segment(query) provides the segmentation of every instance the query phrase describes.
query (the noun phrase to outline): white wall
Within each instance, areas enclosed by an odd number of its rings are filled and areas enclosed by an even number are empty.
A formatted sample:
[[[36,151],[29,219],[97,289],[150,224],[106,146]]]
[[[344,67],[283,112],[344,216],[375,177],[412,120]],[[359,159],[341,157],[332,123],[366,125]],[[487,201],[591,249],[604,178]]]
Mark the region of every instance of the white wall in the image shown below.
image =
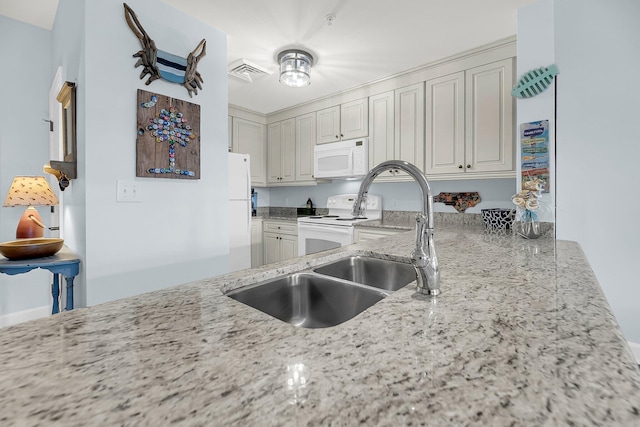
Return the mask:
[[[557,81],[556,204],[556,230],[558,238],[577,241],[582,246],[628,341],[640,342],[640,288],[637,284],[635,264],[640,254],[638,243],[640,236],[636,222],[636,212],[640,210],[635,172],[640,154],[640,139],[636,126],[640,112],[640,87],[636,84],[637,71],[640,67],[640,27],[636,24],[640,13],[640,2],[633,0],[544,0],[519,10],[518,21],[518,75],[533,67],[555,62],[560,70]],[[518,102],[518,121],[553,117],[553,105],[550,96],[543,93],[534,100]]]
[[[515,192],[515,183],[513,179],[486,179],[482,180],[434,181],[429,183],[434,196],[442,192],[455,192],[478,191],[482,202],[472,208],[467,209],[466,213],[479,213],[481,209],[492,208],[512,208],[511,197]],[[271,206],[302,207],[306,201],[310,196],[315,206],[325,208],[328,196],[339,194],[358,193],[361,180],[348,181],[344,180],[335,180],[330,183],[322,184],[316,186],[268,188],[268,197]],[[421,195],[418,185],[414,182],[388,183],[374,181],[368,193],[382,196],[383,210],[418,211],[422,208]],[[434,212],[457,212],[452,206],[448,206],[441,203],[434,203]],[[259,207],[262,194],[265,189],[258,188],[259,196]]]
[[[81,261],[79,274],[75,280],[75,290],[74,294],[76,306],[84,306],[86,299],[86,231],[85,227],[86,207],[86,170],[85,147],[86,135],[85,118],[85,95],[86,91],[85,62],[85,2],[78,0],[60,0],[54,24],[51,32],[52,46],[49,66],[52,76],[60,66],[63,81],[69,81],[77,84],[76,102],[77,130],[77,161],[78,179],[73,180],[64,192],[58,193],[62,202],[61,218],[61,237],[65,239],[65,244],[75,252],[80,257]]]
[[[518,14],[517,61],[516,82],[528,71],[542,67],[547,67],[555,63],[554,34],[553,0],[542,0],[531,5],[520,9]],[[541,220],[551,222],[555,221],[555,191],[556,185],[555,166],[555,80],[543,93],[531,98],[517,99],[517,117],[516,124],[517,144],[516,153],[517,177],[521,176],[521,155],[520,124],[544,120],[549,120],[549,137],[550,181],[547,187],[549,193],[543,193],[541,208],[539,212]],[[521,179],[517,178],[516,181],[518,192],[521,188]]]
[[[640,204],[637,173],[640,156],[640,138],[637,126],[640,115],[640,87],[638,83],[638,71],[640,67],[640,2],[633,0],[555,0],[555,54],[561,77],[558,83],[557,118],[557,238],[573,240],[580,242],[628,340],[640,343],[640,291],[636,266],[640,253],[640,231],[637,220]]]
[[[3,203],[13,178],[17,175],[43,175],[42,167],[48,160],[48,124],[42,120],[48,118],[48,92],[52,77],[49,71],[49,55],[51,47],[50,32],[41,28],[22,23],[0,15],[0,57],[2,61],[0,68],[0,148],[0,203]],[[49,292],[50,275],[40,269],[24,275],[10,276],[0,273],[0,326],[4,325],[7,314],[35,308],[49,306]],[[0,241],[14,240],[17,224],[25,208],[16,207],[12,208],[0,207]],[[38,207],[41,216],[46,223],[49,217],[47,207]]]
[[[1,85],[0,92],[3,101],[0,106],[0,191],[7,191],[14,174],[42,174],[42,165],[49,160],[47,124],[41,120],[48,117],[48,94],[54,70],[62,65],[63,78],[77,83],[78,123],[78,176],[64,192],[63,231],[65,242],[81,259],[80,274],[76,281],[76,307],[92,305],[228,272],[227,153],[227,106],[226,35],[160,2],[152,0],[128,0],[146,30],[161,49],[186,57],[204,37],[207,41],[207,54],[197,67],[204,79],[203,90],[191,100],[184,86],[158,81],[146,87],[134,65],[137,60],[131,56],[142,47],[125,22],[122,2],[114,0],[87,3],[81,0],[61,0],[52,31],[37,29],[0,17],[0,54],[20,66],[0,67],[1,81],[20,83]],[[137,178],[135,157],[137,94],[139,88],[199,104],[201,108],[201,180],[184,180]],[[38,281],[32,275],[26,279],[35,285],[25,286],[14,277],[0,276],[0,316],[48,305],[50,276],[42,271]],[[142,196],[142,203],[116,203],[116,184],[118,180],[136,181]],[[3,240],[12,240],[20,213],[1,207],[0,235]]]
[[[86,12],[85,53],[86,57],[85,112],[86,137],[84,141],[86,173],[86,256],[84,260],[86,273],[86,304],[90,305],[228,272],[227,153],[227,106],[226,35],[160,2],[152,0],[131,0],[126,3],[133,8],[145,29],[160,49],[185,57],[205,38],[207,42],[207,54],[197,66],[204,79],[203,90],[191,100],[185,87],[159,80],[146,87],[139,78],[140,68],[134,68],[136,59],[132,57],[142,46],[126,24],[121,1],[110,0],[91,3]],[[201,180],[135,178],[136,158],[135,154],[137,97],[138,88],[199,104],[201,108]],[[142,203],[116,203],[116,180],[136,181],[142,199]]]

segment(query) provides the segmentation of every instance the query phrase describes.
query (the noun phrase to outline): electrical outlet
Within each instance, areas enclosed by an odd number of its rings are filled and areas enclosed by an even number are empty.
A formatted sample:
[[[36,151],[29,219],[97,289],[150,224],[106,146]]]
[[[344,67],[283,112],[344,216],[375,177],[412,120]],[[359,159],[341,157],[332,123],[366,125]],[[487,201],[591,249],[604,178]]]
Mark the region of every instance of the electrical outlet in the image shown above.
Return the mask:
[[[141,202],[140,191],[140,183],[135,182],[118,180],[117,183],[117,196],[116,198],[117,202]]]

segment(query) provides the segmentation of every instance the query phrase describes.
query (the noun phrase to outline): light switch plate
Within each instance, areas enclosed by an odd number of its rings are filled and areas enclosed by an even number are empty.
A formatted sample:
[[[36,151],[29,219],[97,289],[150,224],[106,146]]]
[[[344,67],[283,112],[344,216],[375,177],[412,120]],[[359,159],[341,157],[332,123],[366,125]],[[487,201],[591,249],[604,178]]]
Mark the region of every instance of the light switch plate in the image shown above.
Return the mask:
[[[140,191],[140,183],[131,181],[117,180],[117,193],[116,202],[141,202]]]

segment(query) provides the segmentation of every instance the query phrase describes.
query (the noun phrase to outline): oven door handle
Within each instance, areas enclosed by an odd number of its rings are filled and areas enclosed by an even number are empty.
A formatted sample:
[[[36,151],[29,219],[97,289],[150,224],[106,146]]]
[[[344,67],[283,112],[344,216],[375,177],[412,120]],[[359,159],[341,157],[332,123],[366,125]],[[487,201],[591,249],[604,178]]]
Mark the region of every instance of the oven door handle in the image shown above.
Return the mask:
[[[322,226],[302,224],[298,224],[298,234],[300,234],[300,230],[316,231],[321,232],[328,232],[342,234],[350,234],[352,227],[345,227],[337,226],[339,227],[329,226]]]

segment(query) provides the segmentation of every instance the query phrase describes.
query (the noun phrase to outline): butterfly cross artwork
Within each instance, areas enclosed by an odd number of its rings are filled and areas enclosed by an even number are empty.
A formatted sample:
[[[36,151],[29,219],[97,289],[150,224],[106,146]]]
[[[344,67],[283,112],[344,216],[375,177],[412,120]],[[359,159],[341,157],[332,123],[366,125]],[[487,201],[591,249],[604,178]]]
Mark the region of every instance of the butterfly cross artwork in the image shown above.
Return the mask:
[[[186,88],[190,97],[198,93],[198,89],[202,89],[203,78],[197,70],[198,63],[206,54],[206,42],[204,38],[189,55],[186,59],[156,48],[156,44],[145,31],[135,13],[127,4],[123,2],[125,13],[125,18],[129,27],[140,41],[143,48],[132,56],[139,58],[134,67],[143,66],[139,79],[149,76],[145,84],[148,85],[159,78],[170,82],[180,84]]]

